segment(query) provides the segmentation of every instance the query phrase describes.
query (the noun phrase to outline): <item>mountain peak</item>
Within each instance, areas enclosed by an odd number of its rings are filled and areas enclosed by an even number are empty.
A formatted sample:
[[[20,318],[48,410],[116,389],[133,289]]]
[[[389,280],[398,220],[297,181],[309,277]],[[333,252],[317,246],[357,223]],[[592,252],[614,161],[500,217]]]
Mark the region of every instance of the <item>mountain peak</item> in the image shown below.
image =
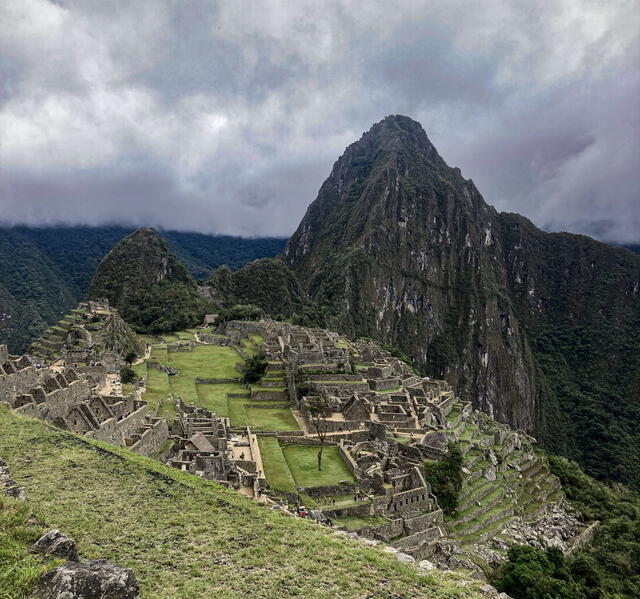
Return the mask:
[[[424,129],[420,123],[404,115],[389,115],[372,126],[368,131],[364,133],[361,139],[350,146],[351,147],[364,143],[371,144],[382,150],[398,151],[405,149],[411,149],[421,152],[433,152],[437,155],[435,148],[431,143]]]

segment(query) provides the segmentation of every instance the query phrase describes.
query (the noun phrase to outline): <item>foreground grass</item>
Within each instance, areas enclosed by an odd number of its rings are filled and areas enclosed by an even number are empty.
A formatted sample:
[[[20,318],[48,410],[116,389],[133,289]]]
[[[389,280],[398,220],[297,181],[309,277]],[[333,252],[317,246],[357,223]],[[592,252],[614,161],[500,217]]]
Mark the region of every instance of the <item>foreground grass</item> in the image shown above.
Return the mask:
[[[7,461],[15,480],[26,488],[35,517],[75,538],[83,558],[107,558],[134,569],[140,583],[143,599],[179,599],[215,596],[221,598],[243,597],[268,598],[299,597],[325,599],[336,597],[373,598],[427,597],[479,599],[477,583],[455,580],[440,573],[419,576],[411,566],[398,563],[392,555],[331,534],[323,527],[276,512],[222,487],[133,454],[129,450],[87,440],[13,413],[0,405],[0,454]],[[8,597],[20,596],[11,577],[1,591]],[[5,563],[0,575],[6,577]]]
[[[58,560],[45,559],[28,552],[28,546],[37,540],[45,531],[40,525],[34,525],[30,520],[29,504],[0,494],[0,598],[24,598],[29,597],[38,579],[43,573],[62,562]]]
[[[332,446],[324,447],[322,454],[322,469],[318,471],[318,458],[319,446],[288,445],[281,448],[297,486],[312,487],[337,484],[341,481],[356,481],[339,454],[338,447]]]

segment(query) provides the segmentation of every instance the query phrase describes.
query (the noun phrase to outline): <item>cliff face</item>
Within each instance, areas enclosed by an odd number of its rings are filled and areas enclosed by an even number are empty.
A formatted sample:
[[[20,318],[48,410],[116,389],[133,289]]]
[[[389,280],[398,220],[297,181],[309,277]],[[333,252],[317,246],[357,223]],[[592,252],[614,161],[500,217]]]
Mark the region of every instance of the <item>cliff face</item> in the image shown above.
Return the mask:
[[[574,362],[584,360],[578,372],[593,382],[625,378],[625,384],[614,385],[627,422],[639,416],[637,401],[629,394],[640,385],[638,359],[633,366],[620,368],[630,354],[640,357],[640,295],[640,258],[625,249],[609,247],[582,236],[545,234],[519,215],[500,214],[486,204],[472,181],[464,179],[458,169],[447,166],[419,124],[406,117],[392,116],[377,124],[339,158],[285,249],[284,258],[313,299],[328,310],[329,324],[348,334],[370,336],[403,349],[426,373],[451,380],[461,395],[500,420],[538,435],[546,445],[582,460],[592,447],[575,428],[593,417],[582,413],[581,402],[561,385],[568,374],[576,380]],[[594,392],[589,403],[607,414],[607,392]],[[575,348],[571,339],[556,339],[559,328],[585,336]],[[617,425],[615,417],[603,433],[609,442]],[[640,480],[640,469],[621,478]],[[628,440],[640,448],[637,434]],[[634,461],[617,455],[616,462]],[[603,377],[602,367],[614,369]]]

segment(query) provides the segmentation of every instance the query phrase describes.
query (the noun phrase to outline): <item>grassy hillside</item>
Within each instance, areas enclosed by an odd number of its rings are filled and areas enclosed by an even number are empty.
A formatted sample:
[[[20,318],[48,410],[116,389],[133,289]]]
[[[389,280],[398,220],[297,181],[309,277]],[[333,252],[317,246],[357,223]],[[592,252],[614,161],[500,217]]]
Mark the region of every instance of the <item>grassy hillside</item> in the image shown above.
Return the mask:
[[[279,320],[291,319],[295,322],[311,325],[319,323],[320,313],[317,307],[303,290],[294,274],[280,259],[263,258],[249,263],[235,272],[224,266],[213,272],[207,282],[210,297],[223,309],[228,309],[237,304],[249,304],[258,306],[269,316]]]
[[[323,527],[276,512],[219,486],[116,447],[88,440],[18,415],[0,405],[0,454],[7,462],[16,481],[26,489],[36,518],[76,538],[83,558],[107,558],[134,570],[140,583],[143,599],[269,597],[332,598],[336,597],[375,598],[429,597],[479,599],[478,584],[441,571],[419,576],[413,566],[401,564],[392,555],[336,535]],[[0,556],[0,597],[25,597],[7,575],[15,565]]]

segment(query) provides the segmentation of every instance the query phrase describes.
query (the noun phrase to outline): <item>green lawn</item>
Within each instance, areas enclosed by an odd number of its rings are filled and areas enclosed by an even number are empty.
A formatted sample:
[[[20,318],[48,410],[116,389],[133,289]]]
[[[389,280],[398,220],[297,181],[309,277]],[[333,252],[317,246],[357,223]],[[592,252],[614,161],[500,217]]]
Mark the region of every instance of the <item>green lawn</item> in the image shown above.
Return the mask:
[[[296,486],[277,438],[273,437],[258,437],[259,448],[264,470],[264,475],[271,488],[278,490],[292,493],[296,493]]]
[[[251,428],[256,430],[277,431],[299,430],[299,426],[290,409],[286,408],[279,409],[269,408],[247,407],[245,409],[246,413],[247,423]]]
[[[227,393],[241,393],[245,391],[239,383],[221,383],[219,384],[200,384],[196,386],[198,396],[197,405],[213,411],[220,417],[229,417],[229,408],[228,404]]]
[[[143,399],[149,403],[150,410],[153,410],[158,403],[164,404],[159,413],[164,416],[171,417],[175,415],[175,404],[173,400],[167,400],[168,396],[171,391],[168,375],[157,368],[151,367],[147,369],[147,384],[145,393],[143,395]]]
[[[380,526],[390,521],[388,519],[381,516],[366,516],[358,517],[347,516],[345,517],[337,517],[333,519],[334,525],[346,528],[349,531],[355,531],[370,526]]]
[[[347,467],[338,451],[338,447],[332,446],[324,447],[322,457],[322,470],[318,471],[317,459],[319,447],[310,445],[287,445],[282,450],[297,486],[310,487],[336,484],[343,480],[355,481],[354,477]]]
[[[258,353],[258,351],[256,347],[253,342],[247,339],[243,339],[239,342],[244,352],[249,355],[252,356]]]
[[[213,379],[233,378],[238,380],[240,373],[235,369],[235,364],[242,361],[239,355],[230,347],[207,345],[197,345],[192,352],[173,352],[168,355],[168,363],[177,369],[181,376],[193,378],[197,377]]]
[[[146,361],[142,362],[142,363],[135,365],[131,367],[134,372],[135,372],[136,376],[140,378],[144,378],[146,376],[147,372],[147,365]]]
[[[195,382],[193,377],[181,373],[169,377],[170,387],[174,398],[182,397],[188,404],[192,402],[197,403],[198,395]]]
[[[168,364],[168,355],[167,350],[165,345],[155,345],[151,347],[150,357],[150,361],[154,362],[158,362],[161,364]]]
[[[228,404],[228,416],[230,420],[230,425],[233,427],[243,427],[247,426],[247,419],[245,407],[245,404],[250,402],[250,400],[246,398],[228,398],[227,402]]]
[[[450,575],[436,571],[420,576],[413,565],[399,563],[393,555],[332,533],[324,527],[280,513],[224,487],[135,454],[129,450],[95,442],[21,416],[0,405],[0,456],[7,461],[13,478],[24,487],[30,499],[20,519],[10,516],[16,502],[0,502],[0,547],[10,549],[0,553],[0,594],[8,598],[29,597],[32,565],[22,568],[27,578],[14,579],[22,560],[36,561],[25,550],[38,531],[36,526],[21,534],[27,510],[33,514],[33,520],[62,531],[77,541],[80,554],[84,560],[103,558],[133,569],[140,586],[143,599],[179,599],[255,597],[261,599],[359,597],[375,599],[390,597],[480,599],[479,582],[466,580],[463,588],[460,575]]]

